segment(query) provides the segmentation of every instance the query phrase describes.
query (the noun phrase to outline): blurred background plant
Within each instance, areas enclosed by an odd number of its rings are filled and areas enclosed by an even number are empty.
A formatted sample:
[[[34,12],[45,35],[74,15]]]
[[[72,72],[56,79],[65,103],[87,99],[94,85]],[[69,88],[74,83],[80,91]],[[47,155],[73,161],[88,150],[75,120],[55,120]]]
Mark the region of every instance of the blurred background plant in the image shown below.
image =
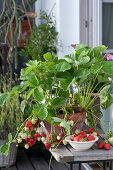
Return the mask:
[[[19,127],[23,121],[23,114],[21,110],[20,103],[19,95],[17,93],[12,97],[10,96],[4,104],[2,107],[0,104],[0,139],[7,139],[9,133],[12,133],[13,137],[15,134],[18,126]],[[1,92],[4,93],[9,92],[10,87],[9,80],[5,80],[7,79],[5,78],[2,79],[2,84],[0,86],[0,94]]]
[[[43,57],[44,54],[48,52],[51,52],[51,54],[56,54],[56,50],[57,38],[58,32],[56,32],[55,27],[55,21],[51,18],[51,14],[52,13],[48,14],[44,11],[40,11],[40,16],[39,21],[40,19],[41,24],[40,24],[31,30],[31,34],[24,48],[24,49],[21,50],[20,55],[26,57],[30,56],[30,59],[35,60],[41,61],[46,60]]]
[[[7,67],[8,65],[7,72],[11,73],[10,74],[10,89],[12,85],[12,79],[14,78],[14,74],[13,73],[17,71],[18,67],[18,54],[19,48],[24,46],[24,39],[26,39],[30,34],[30,30],[32,26],[33,28],[34,19],[37,15],[37,14],[33,12],[33,7],[34,3],[38,0],[31,0],[27,1],[23,0],[4,0],[3,3],[2,11],[0,15],[0,46],[2,50],[3,46],[5,48],[5,52],[7,56],[6,58],[7,62]],[[0,52],[0,56],[4,63],[4,53],[1,49]],[[27,26],[23,26],[23,24],[27,24]],[[25,30],[26,27],[29,30]]]

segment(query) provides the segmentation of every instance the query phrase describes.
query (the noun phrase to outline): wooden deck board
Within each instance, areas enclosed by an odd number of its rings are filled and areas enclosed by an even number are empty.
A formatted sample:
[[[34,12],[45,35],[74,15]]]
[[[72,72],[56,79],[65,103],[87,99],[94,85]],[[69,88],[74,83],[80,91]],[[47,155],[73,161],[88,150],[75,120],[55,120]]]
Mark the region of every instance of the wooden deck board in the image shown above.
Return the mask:
[[[8,168],[1,168],[1,170],[17,170],[16,166],[14,166],[16,165],[12,166]]]
[[[48,170],[49,168],[47,161],[42,157],[38,158],[32,158],[30,159],[32,163],[33,167],[34,165],[35,170]]]
[[[34,170],[34,168],[28,158],[24,151],[25,150],[19,149],[17,160],[17,164],[15,165],[17,165],[17,169],[20,170]]]

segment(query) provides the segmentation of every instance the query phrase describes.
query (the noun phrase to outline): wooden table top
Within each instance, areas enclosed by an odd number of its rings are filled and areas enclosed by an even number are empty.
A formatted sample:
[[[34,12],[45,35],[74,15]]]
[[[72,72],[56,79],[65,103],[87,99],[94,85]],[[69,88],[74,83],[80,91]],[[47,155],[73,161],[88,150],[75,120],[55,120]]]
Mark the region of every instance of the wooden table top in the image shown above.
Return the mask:
[[[99,141],[100,140],[102,141],[105,136],[104,134],[101,134],[98,141],[92,146],[92,148],[86,151],[77,151],[70,145],[69,144],[65,146],[63,145],[59,145],[57,149],[53,149],[50,151],[54,157],[58,162],[81,162],[100,161],[109,160],[113,160],[113,148],[112,144],[109,151],[108,151],[104,149],[99,149],[97,148],[97,144]]]

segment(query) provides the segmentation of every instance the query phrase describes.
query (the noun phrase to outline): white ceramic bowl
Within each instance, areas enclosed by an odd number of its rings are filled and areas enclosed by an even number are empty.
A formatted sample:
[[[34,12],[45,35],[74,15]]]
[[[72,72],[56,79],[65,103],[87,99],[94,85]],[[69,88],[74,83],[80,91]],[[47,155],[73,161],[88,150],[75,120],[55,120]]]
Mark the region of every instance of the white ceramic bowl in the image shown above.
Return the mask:
[[[99,138],[97,136],[93,136],[96,138],[94,139],[96,140],[90,141],[81,142],[71,141],[71,136],[68,136],[64,139],[75,149],[77,150],[75,151],[84,151],[90,149],[93,145]],[[87,134],[87,136],[88,136],[88,135]]]

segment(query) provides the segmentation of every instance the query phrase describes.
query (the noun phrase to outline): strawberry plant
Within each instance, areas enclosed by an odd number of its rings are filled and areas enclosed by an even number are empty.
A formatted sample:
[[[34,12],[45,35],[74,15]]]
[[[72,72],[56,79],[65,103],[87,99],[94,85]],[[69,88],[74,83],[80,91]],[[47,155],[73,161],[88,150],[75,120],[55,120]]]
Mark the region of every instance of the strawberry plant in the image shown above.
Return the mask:
[[[95,127],[96,125],[95,118],[99,118],[95,116],[95,112],[94,101],[97,97],[96,95],[92,100],[91,95],[95,90],[94,83],[97,77],[100,83],[102,80],[101,75],[105,75],[105,79],[110,83],[108,76],[112,79],[113,71],[110,62],[104,61],[101,54],[106,48],[105,46],[101,46],[93,48],[86,45],[80,44],[75,47],[75,53],[67,56],[63,59],[58,59],[58,57],[50,54],[49,52],[43,55],[45,61],[38,61],[34,60],[28,62],[26,68],[22,69],[20,78],[21,82],[20,84],[12,89],[11,93],[4,93],[0,95],[0,105],[3,105],[10,95],[11,96],[18,94],[21,99],[21,108],[24,113],[27,111],[28,115],[26,125],[24,123],[24,131],[28,132],[33,135],[29,137],[29,134],[27,137],[31,139],[29,144],[32,145],[35,143],[36,138],[35,133],[37,133],[35,130],[39,124],[39,120],[45,122],[45,120],[50,124],[52,128],[50,136],[53,135],[57,135],[54,127],[60,125],[59,127],[61,134],[65,136],[70,134],[70,130],[74,127],[76,123],[71,119],[70,114],[74,115],[80,111],[82,115],[87,112],[87,118],[92,118],[91,120],[92,126],[94,122]],[[56,145],[64,140],[63,136],[58,135],[59,137],[56,136],[56,141],[51,142],[51,147]],[[37,139],[43,141],[41,142],[46,142],[46,138],[42,132]],[[75,132],[74,140],[78,134],[86,138],[86,134],[82,135],[81,130]],[[92,133],[95,129],[90,129],[90,133],[89,140],[94,140]],[[26,137],[24,133],[22,139],[18,138],[19,143]],[[73,94],[69,94],[70,89],[73,85]],[[24,94],[24,98],[20,97]],[[111,67],[110,71],[107,68]],[[102,86],[98,93],[103,88]],[[62,114],[62,117],[57,117]],[[80,118],[78,116],[77,120]],[[25,146],[28,148],[28,145]]]

